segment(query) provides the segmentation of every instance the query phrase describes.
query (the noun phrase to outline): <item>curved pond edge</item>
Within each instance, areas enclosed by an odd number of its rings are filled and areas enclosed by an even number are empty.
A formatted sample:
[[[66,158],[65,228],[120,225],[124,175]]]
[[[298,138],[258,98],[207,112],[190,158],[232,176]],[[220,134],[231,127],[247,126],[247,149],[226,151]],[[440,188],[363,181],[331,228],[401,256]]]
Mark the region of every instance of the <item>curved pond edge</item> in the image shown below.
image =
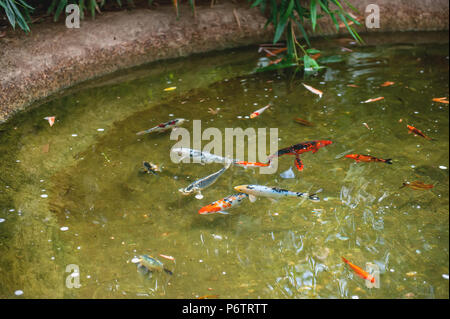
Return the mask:
[[[14,114],[29,107],[32,103],[76,84],[120,70],[164,59],[183,57],[193,54],[239,47],[272,41],[273,31],[271,27],[263,28],[266,19],[259,9],[251,8],[245,4],[225,3],[213,6],[197,7],[195,19],[187,6],[181,6],[181,17],[177,20],[172,7],[160,7],[156,10],[140,10],[112,12],[98,16],[95,20],[87,19],[82,21],[80,29],[67,29],[63,23],[35,25],[31,34],[26,35],[18,31],[12,32],[0,40],[0,123],[4,122]],[[393,2],[389,0],[352,0],[351,2],[359,11],[364,23],[366,7],[370,4],[377,4],[380,9],[380,28],[368,29],[364,26],[356,28],[361,34],[368,33],[410,31],[449,31],[449,3],[445,0],[426,1],[420,0],[404,0]],[[331,19],[325,18],[319,21],[317,35],[321,36],[342,35],[346,34],[346,28],[341,28],[337,33]],[[401,42],[401,33],[397,33],[388,40],[385,36],[377,37],[382,42]],[[423,41],[431,41],[425,36]],[[377,45],[376,41],[368,44]]]

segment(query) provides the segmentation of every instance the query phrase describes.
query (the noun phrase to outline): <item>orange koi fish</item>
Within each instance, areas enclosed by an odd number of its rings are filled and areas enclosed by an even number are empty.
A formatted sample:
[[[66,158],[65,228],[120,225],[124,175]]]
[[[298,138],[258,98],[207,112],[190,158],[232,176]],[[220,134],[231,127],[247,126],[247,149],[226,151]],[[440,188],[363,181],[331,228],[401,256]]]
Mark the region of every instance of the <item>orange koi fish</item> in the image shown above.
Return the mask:
[[[50,116],[52,117],[45,117],[44,119],[48,121],[50,126],[52,127],[55,121],[55,116]]]
[[[416,181],[412,182],[407,182],[403,183],[403,185],[400,189],[404,187],[410,187],[410,188],[415,190],[426,189],[430,189],[434,187],[434,185],[430,184],[426,184],[420,181]]]
[[[278,58],[280,59],[272,60],[270,61],[268,65],[277,64],[282,61],[282,58]]]
[[[341,257],[344,262],[349,265],[352,270],[355,271],[356,274],[362,278],[368,280],[372,283],[376,282],[375,281],[375,278],[367,272],[365,271],[361,268],[353,264],[343,257]]]
[[[270,102],[269,104],[264,107],[253,112],[250,116],[251,119],[252,117],[252,119],[258,116],[271,106]]]
[[[199,214],[204,215],[217,213],[224,214],[230,214],[224,211],[232,207],[240,204],[244,199],[248,197],[248,195],[244,193],[238,193],[226,197],[201,208],[198,212]]]
[[[391,85],[395,84],[395,82],[387,81],[380,85],[382,87],[392,86]]]
[[[270,161],[269,163],[253,162],[241,161],[235,161],[234,164],[245,168],[250,167],[266,167],[270,165]]]
[[[448,102],[447,97],[442,97],[440,98],[433,98],[432,101],[437,102],[448,104],[449,104],[449,100]]]
[[[303,86],[311,92],[315,94],[319,95],[320,99],[322,97],[323,93],[323,92],[310,86],[303,83],[302,84]]]
[[[433,139],[427,136],[422,132],[416,128],[410,125],[407,125],[407,127],[409,130],[408,134],[415,133],[413,134],[421,136],[428,140],[432,140]]]
[[[368,155],[352,154],[348,154],[350,155],[345,155],[346,158],[350,158],[355,160],[357,162],[383,162],[387,164],[392,164],[392,159],[382,159],[378,158]]]
[[[176,259],[172,256],[160,254],[159,255],[160,257],[170,260],[174,261]]]
[[[268,51],[270,50],[264,49],[264,50],[267,54],[266,53],[266,57],[272,56],[276,56],[278,54],[287,50],[286,46],[285,48],[280,48],[273,51]]]
[[[385,98],[383,97],[377,97],[379,98],[369,99],[363,102],[364,103],[376,102],[377,101],[382,100]]]
[[[346,86],[351,87],[358,88],[359,86],[355,84],[349,84]]]

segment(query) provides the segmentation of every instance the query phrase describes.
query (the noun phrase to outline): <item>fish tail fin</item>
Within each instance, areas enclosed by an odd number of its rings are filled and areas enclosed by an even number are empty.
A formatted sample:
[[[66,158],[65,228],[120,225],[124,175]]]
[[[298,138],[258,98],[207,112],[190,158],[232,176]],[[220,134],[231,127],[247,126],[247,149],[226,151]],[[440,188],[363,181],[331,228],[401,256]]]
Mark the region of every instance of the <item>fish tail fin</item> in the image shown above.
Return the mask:
[[[385,159],[384,162],[388,164],[392,164],[392,159]]]
[[[312,201],[316,201],[314,202],[320,201],[320,199],[316,194],[312,194],[308,196],[308,199]]]
[[[150,130],[145,130],[143,131],[137,132],[136,135],[143,135],[147,133],[150,133]]]
[[[348,264],[349,261],[345,258],[343,256],[341,257],[343,261],[344,262]]]
[[[173,275],[173,273],[169,270],[165,268],[163,268],[164,271],[170,275]]]

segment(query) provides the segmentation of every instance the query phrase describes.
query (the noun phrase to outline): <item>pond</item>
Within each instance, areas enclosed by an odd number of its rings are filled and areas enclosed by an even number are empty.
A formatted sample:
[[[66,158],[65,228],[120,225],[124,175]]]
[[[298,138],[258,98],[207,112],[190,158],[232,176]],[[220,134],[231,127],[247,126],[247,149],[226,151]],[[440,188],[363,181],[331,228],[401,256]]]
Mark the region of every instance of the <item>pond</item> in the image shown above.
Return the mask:
[[[323,41],[316,44],[323,56],[338,56],[315,76],[285,71],[254,72],[261,55],[255,46],[160,62],[123,71],[67,89],[35,105],[0,126],[0,298],[196,298],[207,295],[223,298],[449,298],[449,125],[448,104],[436,102],[432,98],[449,96],[449,44],[422,44],[408,43],[360,47],[344,41],[338,46]],[[176,118],[189,119],[181,126],[193,134],[193,120],[201,120],[202,129],[211,128],[278,128],[278,148],[313,140],[332,140],[332,145],[300,155],[305,168],[300,172],[295,168],[293,155],[278,157],[278,169],[272,174],[260,174],[260,169],[232,166],[211,186],[202,191],[203,199],[181,195],[179,189],[222,168],[222,164],[173,163],[169,152],[176,142],[170,139],[170,132],[139,135],[135,133]],[[273,202],[263,196],[252,203],[247,199],[224,214],[199,215],[200,208],[236,192],[234,185],[259,184],[303,192],[318,192],[319,203],[289,196]],[[144,254],[157,258],[173,273],[155,272],[150,276],[137,270],[135,259]],[[367,264],[376,270],[378,287],[371,287],[342,261],[342,256],[367,271]],[[363,154],[392,160],[392,165],[380,162],[357,162],[347,154]],[[158,164],[162,171],[155,175],[142,173],[143,160]],[[416,181],[434,185],[430,190],[402,187],[403,183]],[[407,124],[416,127],[433,140],[408,133]],[[271,107],[255,118],[249,120],[248,115],[270,103]],[[322,98],[307,90],[302,82],[324,92]],[[279,175],[292,167],[295,178],[283,178]],[[57,116],[53,127],[43,118]],[[311,122],[313,126],[301,125],[295,117]],[[385,98],[368,104],[362,102],[378,97]],[[78,277],[70,277],[74,268],[78,270]],[[394,84],[382,86],[387,80]]]

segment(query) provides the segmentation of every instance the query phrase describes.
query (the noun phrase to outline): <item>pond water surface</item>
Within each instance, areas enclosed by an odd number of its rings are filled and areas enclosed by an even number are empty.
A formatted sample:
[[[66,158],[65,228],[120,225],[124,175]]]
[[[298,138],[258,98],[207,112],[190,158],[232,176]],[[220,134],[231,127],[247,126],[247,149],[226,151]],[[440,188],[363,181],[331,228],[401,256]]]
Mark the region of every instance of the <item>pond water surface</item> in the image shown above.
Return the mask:
[[[279,71],[254,73],[260,55],[254,47],[161,62],[117,73],[57,94],[29,111],[19,114],[0,127],[0,298],[195,298],[206,295],[216,295],[220,298],[449,298],[449,123],[448,104],[433,102],[432,98],[448,96],[449,71],[448,44],[411,44],[359,47],[346,43],[354,52],[342,51],[340,47],[323,49],[322,56],[338,55],[341,61],[330,64],[316,75]],[[177,190],[221,168],[221,164],[179,164],[171,162],[169,152],[175,141],[169,139],[170,133],[136,136],[137,132],[174,118],[190,119],[183,127],[192,132],[192,120],[202,120],[202,128],[278,128],[279,148],[306,141],[328,139],[334,143],[314,153],[302,154],[304,171],[295,170],[293,156],[280,157],[276,174],[260,174],[258,169],[230,168],[210,187],[203,191],[203,199],[183,195]],[[233,187],[242,183],[276,186],[296,191],[323,190],[317,203],[296,198],[285,198],[275,202],[262,198],[253,203],[248,200],[229,210],[230,214],[198,215],[199,208],[235,192]],[[153,255],[174,273],[155,273],[150,277],[139,272],[132,259],[143,254]],[[379,288],[371,288],[342,261],[342,256],[364,269],[371,262],[379,271]],[[368,154],[385,159],[392,158],[393,165],[382,163],[357,163],[344,154]],[[163,171],[157,176],[140,172],[143,160],[161,165]],[[68,288],[67,282],[75,282],[66,268],[70,264],[78,266],[80,288]],[[435,186],[426,190],[400,188],[405,181],[421,181]],[[244,117],[269,103],[274,105],[254,120]],[[434,139],[430,140],[408,133],[407,123]],[[283,180],[279,175],[292,166],[296,178]],[[302,82],[324,92],[322,98],[306,90]],[[293,121],[299,117],[315,124],[307,127]],[[56,115],[56,123],[51,127],[43,117]],[[360,103],[380,96],[385,99],[370,103]],[[221,108],[218,114],[208,113],[209,108]],[[387,81],[395,82],[390,86],[379,86]],[[172,256],[174,260],[164,259],[160,254]]]

